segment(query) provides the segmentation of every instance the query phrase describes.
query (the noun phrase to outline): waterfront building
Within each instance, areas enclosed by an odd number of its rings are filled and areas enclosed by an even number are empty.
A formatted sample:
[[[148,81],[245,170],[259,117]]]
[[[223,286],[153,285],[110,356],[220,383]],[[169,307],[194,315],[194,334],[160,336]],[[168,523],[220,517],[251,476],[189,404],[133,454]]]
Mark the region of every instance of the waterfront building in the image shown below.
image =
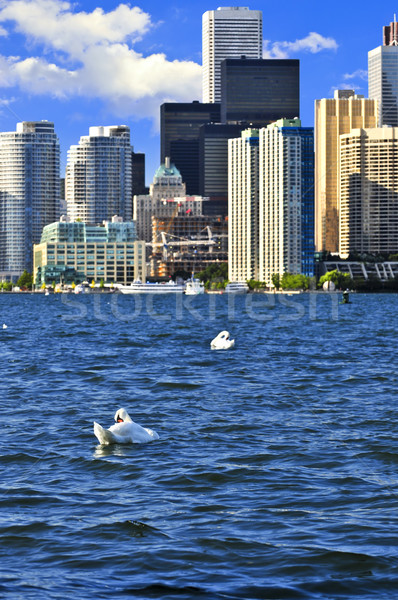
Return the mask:
[[[369,129],[354,129],[348,134],[341,136],[340,172],[340,240],[339,251],[341,258],[347,258],[351,252],[371,254],[396,253],[398,249],[398,128],[385,127]]]
[[[378,115],[377,100],[367,99],[351,90],[336,90],[333,99],[323,99],[315,101],[315,247],[317,251],[338,252],[339,244],[339,144],[340,135],[348,133],[355,128],[371,128],[377,126]]]
[[[33,261],[33,244],[38,243],[44,226],[59,218],[60,202],[60,153],[59,142],[54,130],[54,124],[47,121],[17,123],[16,132],[0,132],[0,277],[4,280],[15,280],[26,270],[32,273]]]
[[[78,283],[86,280],[107,283],[130,283],[137,279],[145,281],[146,277],[145,242],[137,240],[136,230],[134,221],[125,222],[119,217],[114,216],[111,220],[104,222],[102,226],[91,226],[81,222],[71,222],[63,216],[60,221],[45,226],[39,244],[34,245],[34,282],[37,288],[43,284],[60,283]]]
[[[314,132],[312,127],[302,127],[300,119],[281,119],[259,130],[259,224],[258,253],[259,259],[258,276],[259,280],[271,284],[273,273],[281,276],[286,273],[314,276]]]
[[[256,128],[263,127],[281,118],[298,118],[300,113],[299,92],[299,60],[291,59],[250,59],[244,58],[225,59],[221,63],[221,122],[231,124],[245,122]]]
[[[216,103],[221,101],[221,83],[220,66],[223,59],[230,58],[240,58],[244,56],[255,59],[262,58],[262,12],[257,10],[251,10],[247,7],[220,7],[216,10],[211,10],[204,13],[202,19],[202,49],[203,71],[203,103]]]
[[[199,132],[201,125],[220,122],[220,104],[205,104],[195,101],[191,103],[165,103],[161,105],[160,114],[160,135],[161,149],[160,162],[164,163],[167,156],[179,171],[186,185],[186,193],[190,195],[200,195],[199,158]]]
[[[228,176],[229,180],[228,189],[228,277],[230,281],[244,281],[252,279],[259,280],[259,143],[259,131],[255,129],[246,129],[241,134],[240,138],[228,140]]]
[[[68,217],[73,221],[79,219],[87,224],[94,225],[109,220],[115,213],[128,222],[132,217],[132,148],[130,142],[130,127],[123,126],[90,127],[88,136],[82,136],[78,145],[72,145],[68,152],[66,172],[66,196]]]
[[[274,274],[282,275],[286,272],[314,276],[314,199],[313,194],[314,172],[313,128],[301,127],[300,119],[282,119],[259,130],[249,129],[243,131],[240,138],[229,141],[229,256],[229,279],[233,281],[260,280],[270,285]]]

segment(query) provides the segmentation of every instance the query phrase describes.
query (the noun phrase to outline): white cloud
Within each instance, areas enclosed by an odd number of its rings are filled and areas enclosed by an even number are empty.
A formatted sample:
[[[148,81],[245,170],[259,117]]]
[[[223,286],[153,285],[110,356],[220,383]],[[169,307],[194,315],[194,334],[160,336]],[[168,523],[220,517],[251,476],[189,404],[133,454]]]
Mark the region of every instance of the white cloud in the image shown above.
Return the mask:
[[[351,73],[347,73],[343,75],[343,80],[358,79],[367,80],[368,74],[368,70],[359,69]]]
[[[23,91],[36,95],[49,95],[60,98],[84,97],[89,98],[100,98],[120,116],[141,117],[158,117],[159,106],[164,100],[190,101],[201,96],[201,66],[191,61],[169,61],[165,55],[160,53],[147,56],[135,52],[131,46],[145,35],[152,26],[150,16],[137,7],[131,8],[126,4],[121,4],[115,9],[107,13],[97,7],[92,13],[82,12],[75,13],[71,4],[60,0],[0,0],[0,22],[13,24],[16,31],[26,36],[31,45],[44,45],[46,54],[24,58],[0,56],[0,87],[18,86]]]
[[[302,52],[318,53],[324,50],[337,50],[338,46],[337,42],[333,38],[321,36],[321,34],[314,32],[310,32],[305,38],[299,39],[293,42],[285,41],[271,43],[269,40],[265,40],[263,46],[263,58],[275,58],[279,59],[288,58],[295,54]]]

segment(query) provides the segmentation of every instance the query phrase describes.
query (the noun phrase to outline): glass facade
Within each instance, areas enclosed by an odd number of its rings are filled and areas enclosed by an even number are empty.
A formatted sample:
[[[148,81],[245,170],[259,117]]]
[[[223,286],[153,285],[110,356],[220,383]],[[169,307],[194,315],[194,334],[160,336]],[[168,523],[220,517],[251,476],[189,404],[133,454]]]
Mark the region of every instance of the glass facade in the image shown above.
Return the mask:
[[[296,137],[299,141],[298,155],[290,157],[291,169],[297,168],[299,181],[299,191],[301,198],[301,273],[308,276],[314,276],[314,254],[315,250],[314,237],[314,132],[313,128],[307,127],[289,127],[280,129],[284,137]]]
[[[168,156],[172,162],[178,169],[186,186],[186,193],[190,195],[199,195],[200,182],[199,177],[199,130],[203,124],[220,122],[220,104],[204,104],[197,102],[190,103],[165,103],[161,105],[160,118],[161,155],[160,160],[163,164]]]
[[[242,58],[224,60],[221,65],[221,121],[226,123],[247,122],[256,127],[264,126],[281,118],[292,119],[299,116],[299,60],[254,60]]]
[[[98,282],[102,279],[106,283],[130,283],[137,279],[146,280],[145,242],[137,240],[135,222],[106,222],[103,227],[89,226],[83,223],[58,222],[51,224],[44,228],[40,244],[34,246],[34,277],[35,285],[50,284],[54,281],[64,283],[77,283],[87,280],[94,280]]]
[[[244,54],[247,58],[258,59],[262,57],[262,12],[258,10],[251,10],[247,7],[220,7],[216,10],[207,11],[203,14],[202,21],[203,101],[211,103],[220,102],[221,96],[221,89],[220,66],[222,61],[227,58],[239,58]]]
[[[388,125],[398,127],[398,46],[381,46],[368,53],[368,68],[369,98],[373,98],[379,100],[379,126]]]

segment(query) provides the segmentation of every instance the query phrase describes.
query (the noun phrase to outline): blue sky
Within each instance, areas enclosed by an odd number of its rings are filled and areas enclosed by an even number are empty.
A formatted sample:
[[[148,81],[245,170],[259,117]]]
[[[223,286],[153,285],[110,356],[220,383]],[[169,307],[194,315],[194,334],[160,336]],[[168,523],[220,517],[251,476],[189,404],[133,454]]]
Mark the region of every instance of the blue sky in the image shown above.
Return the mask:
[[[124,124],[129,125],[132,133],[132,144],[137,152],[145,152],[147,165],[147,184],[151,181],[159,162],[159,107],[162,102],[201,100],[201,24],[203,12],[233,3],[208,4],[194,0],[165,2],[158,0],[147,1],[135,5],[111,0],[74,2],[58,0],[0,0],[0,131],[14,131],[17,121],[46,119],[54,122],[61,143],[63,176],[68,146],[78,142],[81,135],[86,135],[90,126]],[[368,0],[351,2],[336,0],[332,4],[313,0],[299,2],[286,0],[282,3],[242,3],[237,5],[263,10],[264,57],[299,58],[301,65],[301,117],[303,125],[313,126],[313,105],[316,98],[331,97],[335,88],[352,87],[367,96],[367,52],[382,43],[382,26],[391,22],[398,7],[391,0],[375,5]]]

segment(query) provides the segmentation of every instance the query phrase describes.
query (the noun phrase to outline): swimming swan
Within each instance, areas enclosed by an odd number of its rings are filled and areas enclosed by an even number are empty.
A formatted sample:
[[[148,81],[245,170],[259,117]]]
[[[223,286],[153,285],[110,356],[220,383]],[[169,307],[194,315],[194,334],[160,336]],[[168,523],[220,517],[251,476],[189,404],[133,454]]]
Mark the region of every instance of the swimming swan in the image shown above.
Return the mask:
[[[228,331],[221,331],[217,336],[217,337],[213,339],[210,345],[211,349],[221,349],[223,350],[228,349],[234,347],[235,343],[235,339],[230,339],[230,335]]]
[[[116,424],[107,429],[105,429],[100,425],[94,421],[94,433],[100,444],[104,445],[115,444],[138,443],[144,443],[159,439],[159,435],[154,431],[148,428],[143,428],[132,420],[124,408],[120,408],[116,413],[114,417]]]

